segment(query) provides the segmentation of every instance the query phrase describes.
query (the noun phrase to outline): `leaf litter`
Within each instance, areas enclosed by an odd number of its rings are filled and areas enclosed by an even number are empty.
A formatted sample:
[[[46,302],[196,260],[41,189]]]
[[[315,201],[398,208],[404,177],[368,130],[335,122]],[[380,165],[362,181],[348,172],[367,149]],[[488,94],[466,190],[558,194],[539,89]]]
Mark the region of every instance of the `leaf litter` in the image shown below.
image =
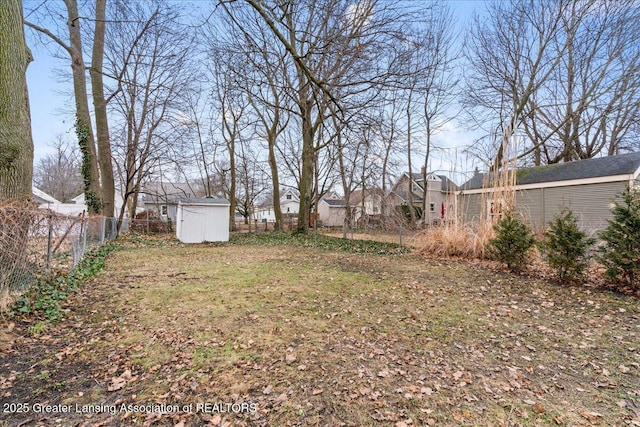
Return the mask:
[[[0,422],[9,425],[119,425],[126,422],[144,425],[309,425],[408,425],[640,425],[640,305],[637,299],[617,294],[554,284],[492,271],[470,263],[430,260],[410,255],[370,256],[309,248],[267,247],[256,245],[207,245],[185,246],[172,242],[138,245],[110,256],[105,271],[68,300],[65,319],[40,335],[29,334],[29,321],[4,324],[11,335],[0,348],[0,392],[3,402],[57,405],[178,405],[217,404],[216,410],[173,412],[159,409],[149,412],[53,413],[49,412],[1,414]],[[254,411],[222,411],[225,405],[243,405]]]

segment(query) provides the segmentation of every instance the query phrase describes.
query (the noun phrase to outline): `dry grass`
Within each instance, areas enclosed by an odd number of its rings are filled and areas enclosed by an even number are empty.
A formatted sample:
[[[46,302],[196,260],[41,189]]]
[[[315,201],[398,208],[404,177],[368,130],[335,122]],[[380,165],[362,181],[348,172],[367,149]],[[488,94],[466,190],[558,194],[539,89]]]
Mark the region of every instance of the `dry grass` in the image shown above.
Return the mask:
[[[83,415],[42,414],[30,424],[83,423],[176,425],[323,426],[475,425],[479,426],[582,425],[624,425],[640,421],[640,329],[640,304],[637,299],[580,288],[569,288],[488,271],[473,264],[428,260],[414,256],[369,256],[298,247],[249,245],[183,245],[155,240],[152,246],[132,248],[113,254],[103,275],[70,301],[68,321],[49,331],[47,337],[19,338],[13,356],[3,355],[0,364],[9,377],[0,376],[3,392],[10,392],[11,401],[83,404],[103,402],[195,404],[206,402],[232,402],[256,405],[254,413],[115,414]],[[52,361],[43,367],[39,360]]]
[[[480,259],[485,257],[486,246],[488,242],[494,235],[494,231],[491,225],[486,222],[482,223],[480,226],[456,223],[448,223],[439,227],[432,227],[424,231],[417,234],[413,239],[413,244],[418,253],[440,257],[460,257],[468,259]]]

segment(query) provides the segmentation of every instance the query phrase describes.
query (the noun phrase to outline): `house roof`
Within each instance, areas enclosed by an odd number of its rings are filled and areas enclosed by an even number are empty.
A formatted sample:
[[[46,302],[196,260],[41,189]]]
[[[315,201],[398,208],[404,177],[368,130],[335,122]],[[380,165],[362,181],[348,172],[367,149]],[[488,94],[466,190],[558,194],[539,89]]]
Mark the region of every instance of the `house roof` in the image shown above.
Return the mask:
[[[346,202],[344,200],[338,199],[321,199],[325,202],[331,207],[342,207],[346,206]]]
[[[44,203],[55,204],[60,203],[58,200],[36,187],[36,186],[32,185],[32,197],[34,202],[40,204],[46,204]]]
[[[363,190],[355,190],[351,192],[349,199],[351,205],[355,205],[361,203],[363,199]],[[364,192],[365,198],[369,196],[375,195],[384,196],[384,193],[381,188],[377,187],[367,188]]]
[[[549,165],[536,167],[519,169],[516,176],[516,184],[520,185],[544,183],[604,177],[610,176],[629,175],[635,174],[640,168],[640,152],[614,156],[610,156]],[[463,189],[482,189],[485,177],[490,178],[493,174],[477,173],[460,188]]]
[[[202,205],[213,205],[226,206],[230,206],[230,202],[226,199],[216,198],[205,198],[188,197],[184,198],[180,198],[179,201],[181,204]]]
[[[446,192],[457,191],[457,185],[445,175],[441,175],[430,173],[428,173],[427,176],[432,175],[436,175],[441,181],[441,191]],[[422,186],[423,182],[423,173],[411,173],[413,179],[418,185]]]
[[[152,182],[145,184],[142,193],[144,194],[142,198],[144,202],[156,202],[161,201],[164,203],[172,203],[177,204],[180,199],[195,197],[196,196],[195,191],[191,184],[187,183]]]

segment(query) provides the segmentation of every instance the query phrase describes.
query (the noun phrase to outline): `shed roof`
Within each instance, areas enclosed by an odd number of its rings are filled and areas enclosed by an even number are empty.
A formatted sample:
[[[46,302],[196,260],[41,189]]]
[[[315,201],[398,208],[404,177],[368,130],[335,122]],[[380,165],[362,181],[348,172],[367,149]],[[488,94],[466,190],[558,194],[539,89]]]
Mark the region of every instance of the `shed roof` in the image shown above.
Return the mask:
[[[201,198],[187,197],[185,198],[180,198],[179,202],[184,205],[209,205],[226,206],[230,206],[230,202],[226,199],[216,198]]]
[[[613,156],[603,157],[529,168],[518,169],[516,177],[516,185],[522,185],[594,178],[623,175],[630,175],[636,173],[640,168],[640,152]],[[493,174],[477,173],[460,188],[463,189],[478,189],[483,188],[485,177],[489,177]]]

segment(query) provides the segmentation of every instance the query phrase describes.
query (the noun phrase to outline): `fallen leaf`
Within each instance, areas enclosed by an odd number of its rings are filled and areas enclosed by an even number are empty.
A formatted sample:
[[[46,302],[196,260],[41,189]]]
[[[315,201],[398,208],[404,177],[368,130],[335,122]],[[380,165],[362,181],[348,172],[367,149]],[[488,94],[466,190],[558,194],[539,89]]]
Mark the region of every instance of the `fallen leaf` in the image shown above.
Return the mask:
[[[125,386],[128,381],[132,379],[132,375],[131,371],[127,369],[120,376],[116,378],[112,378],[112,382],[108,385],[107,390],[111,392],[116,391],[121,389]]]
[[[599,422],[602,417],[602,415],[598,413],[590,411],[579,412],[580,415],[592,423],[596,423]]]
[[[285,357],[285,361],[288,363],[292,363],[296,361],[297,359],[297,357],[295,353],[287,353]]]
[[[322,393],[323,393],[323,389],[321,388],[317,388],[319,389],[315,389],[312,391],[312,395],[318,395]]]
[[[422,387],[420,391],[421,391],[421,393],[426,395],[429,396],[433,394],[433,390],[429,387]]]

